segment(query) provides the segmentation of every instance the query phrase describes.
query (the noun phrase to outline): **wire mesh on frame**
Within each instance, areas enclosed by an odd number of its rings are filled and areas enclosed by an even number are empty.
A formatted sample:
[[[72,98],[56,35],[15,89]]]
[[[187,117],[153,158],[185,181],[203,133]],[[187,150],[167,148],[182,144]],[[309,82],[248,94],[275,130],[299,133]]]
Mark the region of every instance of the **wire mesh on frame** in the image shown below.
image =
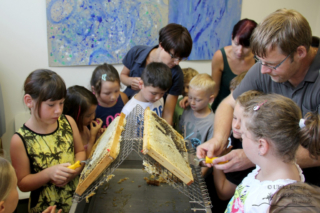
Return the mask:
[[[189,197],[190,202],[191,206],[191,210],[198,211],[206,211],[212,207],[209,195],[207,189],[206,184],[201,175],[201,168],[196,166],[191,165],[194,181],[191,185],[188,186],[181,181],[173,174],[148,155],[141,154],[143,143],[143,134],[144,110],[141,106],[137,105],[132,111],[126,119],[127,120],[125,128],[121,135],[120,152],[117,158],[112,162],[110,166],[103,171],[100,175],[85,191],[81,196],[74,194],[74,202],[80,202],[93,192],[97,190],[99,186],[106,182],[107,177],[113,173],[115,169],[117,169],[133,150],[146,162],[155,167],[164,179],[169,179],[169,184],[170,184],[184,194]],[[187,147],[188,153],[180,153],[185,156],[187,154],[195,157],[195,150],[187,143]]]

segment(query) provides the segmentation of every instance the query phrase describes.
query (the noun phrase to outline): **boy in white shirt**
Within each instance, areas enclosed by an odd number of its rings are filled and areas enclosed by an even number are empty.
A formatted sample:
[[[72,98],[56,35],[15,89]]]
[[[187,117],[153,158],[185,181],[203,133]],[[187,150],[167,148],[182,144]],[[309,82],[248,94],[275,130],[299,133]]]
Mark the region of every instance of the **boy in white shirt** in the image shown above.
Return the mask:
[[[127,117],[136,105],[140,105],[145,110],[148,106],[152,110],[156,112],[159,117],[162,117],[162,113],[164,105],[164,101],[163,97],[168,89],[172,86],[172,74],[170,68],[163,63],[153,62],[148,64],[142,73],[141,78],[141,82],[140,80],[139,85],[140,91],[136,95],[132,97],[124,107],[122,111]]]

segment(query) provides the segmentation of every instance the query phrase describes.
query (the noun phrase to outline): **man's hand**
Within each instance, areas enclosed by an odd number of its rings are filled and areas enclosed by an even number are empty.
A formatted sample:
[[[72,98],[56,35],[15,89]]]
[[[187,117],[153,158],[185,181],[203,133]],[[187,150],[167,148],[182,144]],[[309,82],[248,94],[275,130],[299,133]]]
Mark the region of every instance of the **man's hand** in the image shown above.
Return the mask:
[[[216,169],[223,170],[225,174],[226,173],[230,172],[241,171],[254,166],[254,164],[248,159],[243,150],[244,149],[237,149],[233,150],[229,153],[221,157],[217,158],[213,160],[212,165],[214,165]],[[228,163],[222,164],[217,164],[225,161],[229,161]]]
[[[214,138],[213,138],[208,141],[202,144],[197,147],[197,156],[199,159],[204,158],[207,156],[210,158],[212,158],[220,155],[224,149],[224,146],[220,143]],[[213,165],[209,164],[204,164],[208,167],[210,167]]]

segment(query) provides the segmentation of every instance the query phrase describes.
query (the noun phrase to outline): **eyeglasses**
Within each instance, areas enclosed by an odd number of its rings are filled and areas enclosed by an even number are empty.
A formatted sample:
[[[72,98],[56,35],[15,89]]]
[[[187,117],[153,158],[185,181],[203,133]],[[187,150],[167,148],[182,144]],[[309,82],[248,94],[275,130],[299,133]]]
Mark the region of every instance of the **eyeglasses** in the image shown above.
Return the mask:
[[[177,62],[186,60],[188,58],[183,58],[175,57],[172,53],[168,52],[169,56],[170,54],[171,59],[173,59],[173,61]]]
[[[262,61],[255,56],[254,57],[256,61],[262,65],[270,68],[276,70],[280,65],[281,67],[282,62],[283,64],[284,62],[291,54],[289,54],[286,58],[277,65],[276,66],[272,66],[262,63]]]

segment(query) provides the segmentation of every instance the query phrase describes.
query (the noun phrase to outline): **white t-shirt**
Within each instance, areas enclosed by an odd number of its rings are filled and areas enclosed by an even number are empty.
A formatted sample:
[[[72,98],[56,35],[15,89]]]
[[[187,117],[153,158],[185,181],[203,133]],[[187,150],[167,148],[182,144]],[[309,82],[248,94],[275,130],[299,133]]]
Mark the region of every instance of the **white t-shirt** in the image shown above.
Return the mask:
[[[293,183],[297,182],[296,180],[286,179],[281,179],[274,181],[260,181],[255,178],[261,168],[257,165],[255,169],[245,178],[243,180],[237,187],[234,195],[229,202],[225,213],[244,213],[242,212],[249,213],[266,213],[270,205],[271,200],[273,195],[283,186]],[[300,167],[296,164],[300,174],[301,183],[305,181],[304,176]]]
[[[142,102],[136,99],[134,98],[136,97],[132,97],[123,108],[122,111],[126,116],[127,117],[136,105],[140,105],[143,109],[146,109],[148,107],[155,112],[156,112],[159,117],[162,117],[162,114],[164,102],[163,98],[162,98],[157,101],[153,103],[149,102]]]

